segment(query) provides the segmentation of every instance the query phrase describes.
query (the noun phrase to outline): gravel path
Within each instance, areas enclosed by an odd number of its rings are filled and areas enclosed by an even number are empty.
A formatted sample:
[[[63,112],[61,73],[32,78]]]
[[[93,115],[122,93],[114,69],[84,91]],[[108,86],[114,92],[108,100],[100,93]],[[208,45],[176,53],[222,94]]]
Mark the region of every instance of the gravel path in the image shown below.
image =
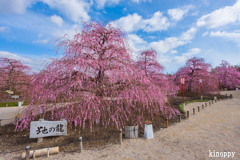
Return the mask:
[[[82,160],[95,159],[110,160],[114,159],[121,160],[127,160],[168,159],[173,160],[194,159],[198,160],[209,159],[226,159],[227,157],[223,158],[217,157],[213,158],[209,157],[209,150],[217,152],[231,152],[235,152],[234,157],[229,159],[240,159],[240,91],[226,91],[221,94],[232,94],[234,98],[218,102],[202,110],[202,106],[200,112],[197,111],[197,106],[200,106],[205,103],[191,103],[185,106],[185,110],[190,110],[190,118],[181,122],[171,126],[167,129],[163,129],[154,133],[154,139],[150,139],[140,138],[131,140],[123,139],[123,145],[114,145],[102,150],[84,150],[81,154],[77,153],[61,153],[54,155],[50,155],[49,160]],[[12,159],[17,156],[14,154],[6,154],[0,158],[1,159]],[[196,108],[196,114],[192,116],[192,108]],[[44,156],[35,159],[39,160],[43,160],[48,157]],[[19,158],[21,153],[17,153]],[[211,156],[215,156],[212,152]],[[231,153],[231,157],[234,155]]]

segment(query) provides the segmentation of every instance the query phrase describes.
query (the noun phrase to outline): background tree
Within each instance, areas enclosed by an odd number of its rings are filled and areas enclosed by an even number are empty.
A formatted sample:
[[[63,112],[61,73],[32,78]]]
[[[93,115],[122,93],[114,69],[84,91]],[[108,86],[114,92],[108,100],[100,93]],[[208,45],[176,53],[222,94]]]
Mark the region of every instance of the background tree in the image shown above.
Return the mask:
[[[138,58],[138,61],[135,63],[143,70],[144,70],[146,76],[150,78],[151,82],[159,86],[163,92],[170,96],[172,96],[176,94],[179,89],[179,87],[172,82],[171,76],[167,75],[163,73],[164,68],[157,60],[157,53],[155,50],[151,49],[150,50],[146,50],[142,52]]]
[[[0,58],[0,83],[1,91],[3,92],[7,90],[10,90],[14,92],[14,94],[22,94],[23,97],[29,89],[29,84],[31,76],[32,71],[30,67],[27,66],[22,64],[21,62],[14,59],[4,58]]]
[[[179,80],[181,76],[182,77],[185,77],[185,82],[184,89],[185,89],[192,93],[190,94],[200,95],[200,88],[199,79],[201,78],[203,79],[202,88],[203,93],[209,93],[213,94],[219,91],[218,88],[219,81],[218,80],[216,74],[215,75],[212,71],[212,66],[209,64],[207,62],[206,64],[204,59],[194,57],[188,60],[187,60],[186,64],[182,67],[175,73],[173,77],[175,84],[179,85],[180,86],[181,85]]]
[[[64,52],[62,58],[54,60],[47,68],[45,72],[34,77],[30,105],[24,113],[17,126],[17,130],[27,129],[31,120],[33,120],[39,114],[38,109],[39,104],[44,108],[44,113],[40,116],[45,119],[58,120],[65,117],[70,127],[74,123],[75,127],[78,125],[84,129],[87,120],[90,125],[90,130],[92,130],[92,126],[96,120],[100,123],[107,127],[111,122],[118,128],[123,127],[128,121],[132,124],[140,123],[142,127],[145,120],[143,114],[147,114],[152,117],[155,115],[169,116],[170,118],[180,112],[165,105],[165,94],[161,91],[160,87],[151,82],[144,72],[137,67],[131,58],[132,50],[129,46],[127,40],[127,34],[119,29],[103,22],[98,22],[92,21],[83,23],[83,27],[81,32],[75,35],[73,40],[61,41],[57,47],[64,47]],[[47,108],[47,100],[56,101],[60,94],[61,96],[60,102],[68,101],[65,107],[55,104],[53,108]],[[87,91],[88,95],[81,97],[82,91],[83,89]],[[46,111],[51,111],[50,117],[47,117]],[[107,100],[106,96],[109,96],[110,100]],[[80,97],[83,99],[79,100]]]
[[[232,66],[230,66],[230,64],[226,61],[223,60],[219,67],[216,69],[216,73],[218,76],[219,80],[222,80],[222,84],[224,88],[234,89],[235,87],[240,85],[240,72],[238,72],[236,68]]]

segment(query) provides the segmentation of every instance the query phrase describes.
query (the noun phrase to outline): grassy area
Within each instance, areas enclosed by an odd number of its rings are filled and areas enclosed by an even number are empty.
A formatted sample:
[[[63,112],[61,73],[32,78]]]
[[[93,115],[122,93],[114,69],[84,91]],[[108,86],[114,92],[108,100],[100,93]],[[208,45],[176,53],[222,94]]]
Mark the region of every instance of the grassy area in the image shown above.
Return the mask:
[[[0,103],[0,107],[6,107],[6,104],[8,104],[8,107],[14,107],[18,106],[18,102],[11,102],[7,103]],[[27,105],[24,103],[26,103],[25,101],[22,105],[22,106]]]
[[[206,102],[210,100],[194,100],[192,101],[187,101],[185,102],[185,106],[190,103],[199,102]],[[185,114],[186,113],[184,109],[183,108],[183,103],[179,105],[179,110],[183,113]]]

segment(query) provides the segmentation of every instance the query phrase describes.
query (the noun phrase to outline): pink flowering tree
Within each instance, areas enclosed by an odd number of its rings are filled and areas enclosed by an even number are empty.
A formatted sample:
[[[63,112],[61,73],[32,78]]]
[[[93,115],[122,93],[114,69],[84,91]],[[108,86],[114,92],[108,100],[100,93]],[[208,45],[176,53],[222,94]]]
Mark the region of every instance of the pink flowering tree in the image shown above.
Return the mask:
[[[149,79],[150,77],[151,82],[157,85],[161,88],[161,91],[170,96],[174,96],[177,92],[179,90],[179,86],[175,85],[172,80],[170,76],[164,74],[163,72],[164,68],[157,60],[157,53],[155,50],[151,49],[150,50],[146,50],[142,52],[138,58],[138,60],[136,63],[145,73],[145,74]]]
[[[7,90],[10,90],[14,92],[14,94],[19,94],[19,93],[23,96],[28,92],[31,73],[31,68],[27,66],[22,64],[21,62],[14,59],[4,58],[0,58],[0,83],[1,91],[3,92]]]
[[[204,59],[194,57],[188,60],[187,60],[186,64],[182,67],[173,75],[173,79],[175,83],[176,84],[180,86],[180,77],[185,77],[185,82],[184,89],[185,89],[196,95],[200,95],[200,88],[199,79],[202,78],[202,90],[203,94],[209,93],[212,94],[217,93],[219,92],[218,87],[218,80],[216,74],[215,75],[212,71],[212,66],[209,64],[207,62],[206,64]]]
[[[180,112],[166,105],[164,100],[166,96],[161,90],[159,86],[152,83],[148,76],[145,75],[145,72],[136,67],[135,62],[130,58],[133,51],[128,45],[127,34],[119,29],[103,22],[98,22],[92,21],[90,22],[84,22],[81,33],[76,33],[73,40],[62,41],[57,45],[64,48],[64,52],[61,59],[56,59],[42,72],[33,78],[31,98],[30,104],[23,114],[16,127],[17,130],[29,129],[29,124],[39,113],[39,106],[43,107],[41,117],[47,120],[59,120],[64,117],[68,122],[70,128],[74,125],[84,129],[87,121],[89,122],[91,132],[94,123],[97,122],[107,127],[110,123],[115,125],[118,128],[124,128],[125,123],[129,122],[133,125],[139,122],[142,127],[145,113],[152,117],[155,115],[173,117]],[[47,111],[51,112],[51,116],[47,117]],[[52,105],[47,104],[51,101]]]
[[[222,86],[225,88],[233,89],[240,85],[240,72],[238,72],[236,68],[231,66],[230,65],[228,62],[223,60],[219,67],[216,69],[216,73],[220,81],[221,79],[222,83]]]

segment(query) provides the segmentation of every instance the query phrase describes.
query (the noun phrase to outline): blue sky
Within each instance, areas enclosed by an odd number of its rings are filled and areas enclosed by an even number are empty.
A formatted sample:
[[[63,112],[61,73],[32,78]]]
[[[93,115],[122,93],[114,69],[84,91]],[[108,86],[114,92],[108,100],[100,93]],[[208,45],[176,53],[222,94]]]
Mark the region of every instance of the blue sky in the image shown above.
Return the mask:
[[[226,60],[232,65],[240,65],[240,0],[160,0],[130,0],[126,1],[122,0],[54,0],[0,0],[0,57],[6,57],[16,59],[38,71],[43,68],[42,63],[50,58],[54,58],[58,57],[56,54],[57,46],[53,43],[65,34],[69,34],[69,39],[73,38],[74,33],[81,31],[81,21],[93,20],[97,21],[110,19],[114,21],[115,26],[125,30],[128,34],[129,42],[135,51],[136,56],[143,50],[152,48],[156,50],[158,54],[158,60],[165,68],[165,73],[175,73],[181,66],[185,64],[186,60],[194,56],[203,58],[214,67],[218,66],[222,60]]]

